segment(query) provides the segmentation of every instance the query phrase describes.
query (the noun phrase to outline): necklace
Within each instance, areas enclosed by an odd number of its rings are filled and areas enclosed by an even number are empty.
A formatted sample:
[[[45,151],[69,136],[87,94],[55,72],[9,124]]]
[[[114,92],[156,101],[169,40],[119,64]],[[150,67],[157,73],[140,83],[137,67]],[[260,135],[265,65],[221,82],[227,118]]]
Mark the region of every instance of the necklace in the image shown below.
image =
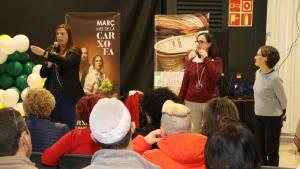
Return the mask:
[[[201,72],[200,77],[199,76],[198,62],[197,64],[197,78],[196,87],[197,89],[201,89],[203,86],[202,82],[202,78],[205,67],[204,66]]]

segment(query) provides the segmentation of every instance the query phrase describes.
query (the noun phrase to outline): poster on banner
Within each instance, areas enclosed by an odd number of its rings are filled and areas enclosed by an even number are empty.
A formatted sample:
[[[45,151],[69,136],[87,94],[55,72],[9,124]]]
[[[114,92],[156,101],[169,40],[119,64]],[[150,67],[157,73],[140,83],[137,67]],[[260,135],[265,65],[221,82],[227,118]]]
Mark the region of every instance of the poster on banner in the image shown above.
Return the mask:
[[[112,12],[71,12],[66,14],[66,23],[71,26],[74,39],[74,45],[81,48],[82,52],[79,76],[84,90],[85,94],[99,94],[110,95],[119,93],[120,85],[120,13]]]
[[[154,87],[167,87],[171,89],[174,93],[178,94],[180,89],[184,71],[184,67],[189,58],[188,59],[189,54],[195,47],[195,39],[197,34],[208,31],[208,22],[209,14],[199,13],[194,14],[189,14],[167,15],[155,15],[155,39],[154,50],[155,48],[154,57]]]

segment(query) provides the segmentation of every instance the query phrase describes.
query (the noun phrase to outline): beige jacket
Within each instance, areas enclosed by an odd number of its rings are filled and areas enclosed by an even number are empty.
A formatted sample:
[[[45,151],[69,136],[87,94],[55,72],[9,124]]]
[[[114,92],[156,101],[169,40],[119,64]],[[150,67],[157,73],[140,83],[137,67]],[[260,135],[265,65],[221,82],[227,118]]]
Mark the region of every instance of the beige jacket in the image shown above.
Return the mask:
[[[29,158],[21,156],[16,156],[17,155],[13,156],[6,156],[0,157],[0,168],[3,169],[37,169],[37,168],[33,162],[31,162]]]

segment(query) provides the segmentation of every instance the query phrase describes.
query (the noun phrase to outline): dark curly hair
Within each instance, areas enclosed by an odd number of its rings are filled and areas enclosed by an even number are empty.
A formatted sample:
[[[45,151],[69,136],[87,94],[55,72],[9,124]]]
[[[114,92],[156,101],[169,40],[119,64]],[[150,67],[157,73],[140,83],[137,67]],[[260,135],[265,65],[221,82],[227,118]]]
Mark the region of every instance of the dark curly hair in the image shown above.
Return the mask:
[[[89,117],[92,110],[94,106],[98,101],[98,100],[102,98],[100,95],[86,95],[79,99],[76,105],[76,110],[77,114],[81,120],[85,121],[84,122],[89,124]]]
[[[169,89],[166,87],[162,87],[164,88],[158,88],[153,90],[153,89],[145,91],[141,103],[141,107],[143,112],[144,112],[151,117],[152,121],[152,124],[160,125],[160,124],[162,113],[161,114],[162,106],[166,100],[171,100],[178,103],[180,101],[179,97],[175,94]]]

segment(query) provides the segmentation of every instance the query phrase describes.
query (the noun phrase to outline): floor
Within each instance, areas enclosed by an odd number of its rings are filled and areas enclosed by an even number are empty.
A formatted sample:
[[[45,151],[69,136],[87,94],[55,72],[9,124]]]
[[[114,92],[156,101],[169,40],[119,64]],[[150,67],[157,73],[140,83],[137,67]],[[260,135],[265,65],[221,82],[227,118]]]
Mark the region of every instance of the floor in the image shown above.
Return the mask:
[[[279,166],[281,167],[292,168],[296,168],[300,163],[300,156],[298,152],[296,147],[292,141],[292,138],[288,138],[290,139],[282,139],[280,145],[280,159]]]

